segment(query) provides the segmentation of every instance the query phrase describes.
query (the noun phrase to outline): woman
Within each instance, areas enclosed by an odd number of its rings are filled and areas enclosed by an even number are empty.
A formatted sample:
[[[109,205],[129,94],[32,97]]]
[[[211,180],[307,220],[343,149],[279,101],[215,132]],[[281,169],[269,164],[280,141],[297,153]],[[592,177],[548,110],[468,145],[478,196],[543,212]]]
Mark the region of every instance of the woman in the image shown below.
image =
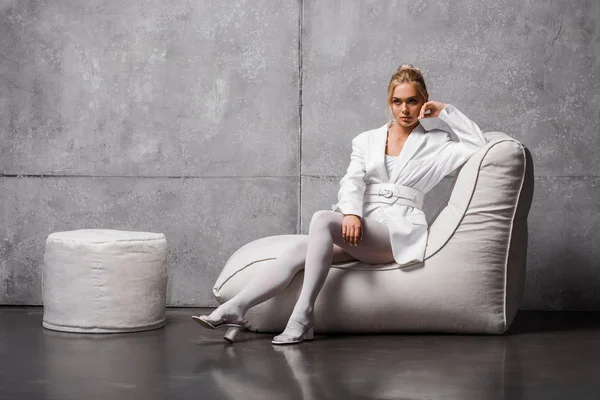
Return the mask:
[[[230,328],[225,337],[229,342],[240,327],[244,324],[243,317],[250,308],[267,300],[285,288],[296,274],[304,268],[304,279],[301,292],[284,332],[273,339],[272,344],[291,344],[313,339],[314,318],[313,308],[318,294],[324,283],[332,263],[358,259],[363,262],[373,264],[396,262],[402,266],[423,262],[427,241],[428,227],[422,208],[424,195],[488,142],[478,126],[452,105],[429,100],[424,78],[419,69],[403,63],[392,77],[388,86],[387,102],[390,113],[390,121],[380,128],[364,132],[353,139],[350,165],[340,183],[337,204],[333,205],[332,211],[322,210],[313,215],[307,237],[280,255],[275,261],[272,273],[254,279],[236,296],[216,309],[209,316],[193,317],[200,324],[211,329],[226,327]],[[437,129],[426,131],[420,123],[421,119],[438,117],[449,125],[460,141],[454,142],[447,132]]]

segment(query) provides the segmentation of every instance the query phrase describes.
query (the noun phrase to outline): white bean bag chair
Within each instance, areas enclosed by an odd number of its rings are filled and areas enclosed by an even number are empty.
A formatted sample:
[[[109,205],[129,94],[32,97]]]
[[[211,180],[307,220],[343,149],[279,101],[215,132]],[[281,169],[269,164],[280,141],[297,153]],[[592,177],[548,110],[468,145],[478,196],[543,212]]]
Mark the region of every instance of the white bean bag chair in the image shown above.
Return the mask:
[[[508,329],[518,309],[524,286],[528,235],[527,220],[533,193],[533,166],[530,153],[522,144],[503,133],[495,132],[485,134],[490,142],[467,161],[456,175],[449,201],[431,225],[425,262],[402,269],[397,264],[371,265],[356,261],[333,265],[315,304],[315,333],[435,332],[500,334]],[[277,235],[256,240],[243,246],[229,258],[214,286],[213,292],[218,302],[222,303],[232,298],[254,277],[268,275],[274,259],[288,246],[298,240],[299,235]],[[246,315],[249,329],[256,332],[282,332],[300,292],[303,276],[300,271],[286,289],[273,298],[251,309]]]
[[[165,236],[161,233],[135,232],[101,229],[83,229],[49,234],[46,243],[42,280],[42,299],[44,308],[43,327],[59,331],[89,333],[102,333],[142,331],[164,327],[166,319],[165,306],[166,301],[167,269],[166,259],[167,247]]]

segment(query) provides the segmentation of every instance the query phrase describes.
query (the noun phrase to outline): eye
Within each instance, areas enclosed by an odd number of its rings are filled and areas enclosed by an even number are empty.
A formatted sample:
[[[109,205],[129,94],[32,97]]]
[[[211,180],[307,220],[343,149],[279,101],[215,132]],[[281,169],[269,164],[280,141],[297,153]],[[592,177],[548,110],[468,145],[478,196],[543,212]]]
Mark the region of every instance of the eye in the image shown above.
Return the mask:
[[[416,104],[416,99],[410,99],[408,102],[411,104]]]
[[[396,100],[393,100],[393,104],[397,105],[401,103],[400,102],[398,99],[394,99]]]

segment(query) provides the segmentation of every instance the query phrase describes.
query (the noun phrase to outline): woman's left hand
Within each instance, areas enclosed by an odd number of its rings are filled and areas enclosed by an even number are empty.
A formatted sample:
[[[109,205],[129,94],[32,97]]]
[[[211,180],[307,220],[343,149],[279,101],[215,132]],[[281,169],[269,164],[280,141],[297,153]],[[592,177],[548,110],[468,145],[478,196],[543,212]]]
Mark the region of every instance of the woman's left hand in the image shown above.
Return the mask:
[[[431,101],[424,103],[424,104],[421,108],[418,119],[427,118],[434,118],[438,116],[442,110],[446,107],[446,103],[439,102],[435,101]],[[430,110],[430,114],[425,114],[426,110]]]

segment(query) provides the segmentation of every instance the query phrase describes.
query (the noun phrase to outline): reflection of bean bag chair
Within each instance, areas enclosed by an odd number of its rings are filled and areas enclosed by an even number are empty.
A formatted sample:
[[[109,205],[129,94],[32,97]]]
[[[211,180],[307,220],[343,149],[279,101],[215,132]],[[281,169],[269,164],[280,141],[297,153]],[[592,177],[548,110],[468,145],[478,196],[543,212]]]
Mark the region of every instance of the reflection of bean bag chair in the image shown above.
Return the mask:
[[[315,332],[409,332],[502,333],[508,329],[518,309],[524,286],[527,245],[527,219],[533,195],[533,167],[531,155],[522,144],[502,133],[487,133],[489,143],[470,158],[457,173],[448,203],[431,225],[425,262],[406,268],[399,268],[398,264],[370,265],[356,261],[333,265],[315,305]],[[245,245],[231,256],[214,285],[213,292],[220,303],[233,298],[253,276],[268,274],[273,260],[288,246],[298,240],[299,235],[277,235],[256,240]],[[250,331],[279,332],[283,330],[300,291],[303,275],[301,271],[286,289],[273,298],[251,309],[247,315]]]
[[[377,399],[443,399],[447,400],[486,399],[493,400],[541,397],[549,391],[540,386],[524,388],[511,382],[527,382],[525,373],[529,370],[520,351],[521,346],[511,342],[502,337],[466,338],[458,336],[441,337],[420,335],[415,337],[396,338],[383,336],[367,343],[361,339],[326,337],[327,343],[315,351],[311,351],[311,346],[275,346],[259,351],[248,351],[246,346],[226,346],[224,351],[219,352],[218,367],[209,368],[203,386],[206,391],[214,384],[213,393],[223,393],[222,397],[232,399],[239,398],[241,393],[254,395],[255,399],[335,399],[354,400]],[[553,352],[543,352],[539,357],[551,356]]]

